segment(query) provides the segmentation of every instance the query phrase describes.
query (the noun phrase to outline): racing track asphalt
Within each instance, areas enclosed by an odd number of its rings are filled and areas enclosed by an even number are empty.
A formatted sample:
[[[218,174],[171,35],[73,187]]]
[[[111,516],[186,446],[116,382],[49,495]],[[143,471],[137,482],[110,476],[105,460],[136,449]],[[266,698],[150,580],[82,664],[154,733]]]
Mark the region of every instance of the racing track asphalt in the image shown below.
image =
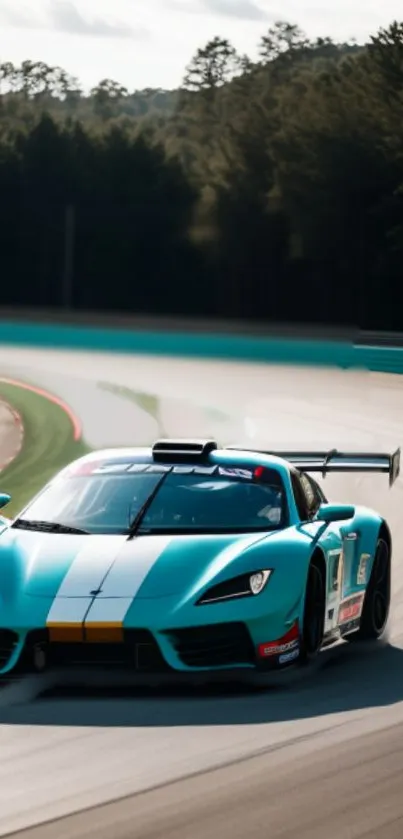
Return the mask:
[[[17,412],[4,400],[0,399],[0,474],[8,464],[12,460],[17,456],[21,448],[23,437],[23,431],[21,418]]]
[[[352,476],[327,479],[325,486],[331,499],[371,504],[389,516],[395,543],[393,601],[389,639],[364,653],[351,646],[325,656],[320,670],[291,684],[256,694],[236,690],[158,691],[110,691],[109,695],[57,692],[41,695],[37,684],[27,683],[4,689],[0,703],[0,833],[4,835],[48,820],[49,825],[24,832],[26,837],[95,837],[117,839],[204,839],[210,835],[235,838],[256,836],[343,839],[380,836],[392,839],[403,837],[403,797],[400,790],[403,767],[403,572],[401,563],[403,478],[391,492],[384,477]],[[46,384],[67,399],[60,371],[70,380],[76,379],[84,401],[97,365],[103,379],[144,390],[148,387],[162,396],[197,397],[245,420],[242,442],[272,446],[329,446],[391,449],[403,441],[403,383],[400,378],[360,372],[319,371],[234,364],[193,362],[115,357],[17,352],[10,366],[10,350],[0,349],[0,367],[3,373],[30,366],[39,384]],[[98,410],[92,411],[89,394],[84,408],[88,424],[97,422]],[[240,442],[238,420],[233,438],[227,424],[223,442]],[[109,418],[118,439],[119,412]]]

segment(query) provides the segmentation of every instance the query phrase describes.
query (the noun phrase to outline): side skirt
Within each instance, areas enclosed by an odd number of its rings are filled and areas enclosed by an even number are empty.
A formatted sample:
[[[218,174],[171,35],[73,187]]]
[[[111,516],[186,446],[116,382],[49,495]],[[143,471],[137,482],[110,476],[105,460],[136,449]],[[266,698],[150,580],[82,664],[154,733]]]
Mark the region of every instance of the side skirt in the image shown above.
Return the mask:
[[[355,633],[359,630],[360,626],[360,618],[357,618],[349,623],[342,626],[325,635],[323,641],[321,649],[327,649],[332,646],[336,644],[345,638]]]

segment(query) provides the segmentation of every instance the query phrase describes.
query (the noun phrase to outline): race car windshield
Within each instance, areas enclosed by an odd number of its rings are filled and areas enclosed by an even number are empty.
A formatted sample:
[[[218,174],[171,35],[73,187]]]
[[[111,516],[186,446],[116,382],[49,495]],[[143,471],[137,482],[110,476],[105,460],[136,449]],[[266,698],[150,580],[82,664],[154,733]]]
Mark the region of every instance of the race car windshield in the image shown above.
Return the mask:
[[[177,474],[173,471],[166,474],[163,482],[159,473],[142,473],[71,475],[61,478],[47,488],[22,514],[21,525],[16,521],[14,526],[35,528],[35,522],[40,527],[44,521],[49,527],[52,523],[89,534],[128,534],[140,511],[144,508],[136,529],[136,533],[212,533],[274,530],[286,526],[287,510],[284,488],[277,472],[271,469],[264,482],[249,480],[232,475]],[[155,497],[151,497],[159,484]]]

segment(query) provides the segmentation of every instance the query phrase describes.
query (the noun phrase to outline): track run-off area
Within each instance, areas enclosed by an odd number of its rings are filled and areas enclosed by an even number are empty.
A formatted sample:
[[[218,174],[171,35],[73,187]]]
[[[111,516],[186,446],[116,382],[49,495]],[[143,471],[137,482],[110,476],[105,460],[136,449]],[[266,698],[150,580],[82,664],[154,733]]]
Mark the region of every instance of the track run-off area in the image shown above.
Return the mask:
[[[390,522],[394,543],[393,568],[393,601],[388,640],[365,651],[342,644],[317,670],[280,687],[257,693],[229,690],[121,690],[93,693],[43,692],[47,685],[37,679],[16,684],[0,692],[0,836],[25,829],[25,837],[95,837],[117,839],[180,839],[278,837],[357,839],[364,836],[400,839],[403,835],[403,542],[403,478],[390,491],[386,476],[348,476],[327,478],[324,485],[330,500],[365,504],[379,510]],[[0,347],[0,376],[35,384],[67,403],[80,420],[85,444],[91,447],[148,443],[161,434],[181,436],[214,435],[221,443],[273,448],[331,448],[394,451],[403,441],[403,380],[398,376],[352,371],[144,357],[10,348]]]

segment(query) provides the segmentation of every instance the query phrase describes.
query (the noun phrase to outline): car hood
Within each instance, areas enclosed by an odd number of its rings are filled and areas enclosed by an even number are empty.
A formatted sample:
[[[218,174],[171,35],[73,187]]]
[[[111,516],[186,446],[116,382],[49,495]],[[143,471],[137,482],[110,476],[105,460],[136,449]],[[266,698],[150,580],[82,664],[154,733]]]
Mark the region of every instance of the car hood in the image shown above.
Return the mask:
[[[88,597],[96,595],[109,598],[123,597],[156,598],[179,594],[184,594],[227,576],[229,566],[235,575],[260,568],[257,552],[259,546],[271,544],[284,547],[282,533],[238,535],[180,535],[176,536],[144,535],[128,540],[126,536],[71,535],[40,533],[10,529],[3,533],[0,542],[0,595],[6,599],[23,594],[39,597]],[[266,549],[259,562],[267,562]]]

